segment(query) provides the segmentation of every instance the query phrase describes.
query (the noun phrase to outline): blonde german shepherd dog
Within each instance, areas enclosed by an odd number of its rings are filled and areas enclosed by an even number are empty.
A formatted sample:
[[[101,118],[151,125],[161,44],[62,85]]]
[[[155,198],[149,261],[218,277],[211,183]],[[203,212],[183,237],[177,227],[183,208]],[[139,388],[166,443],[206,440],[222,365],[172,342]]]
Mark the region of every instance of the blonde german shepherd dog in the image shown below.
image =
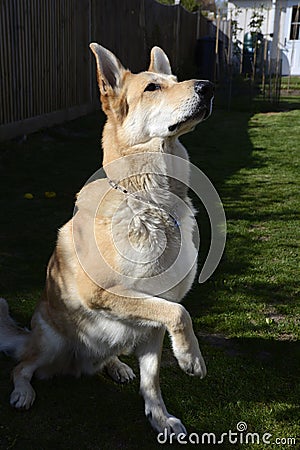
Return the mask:
[[[90,47],[96,57],[98,82],[102,107],[107,117],[103,132],[104,169],[108,177],[91,181],[78,194],[74,217],[59,230],[56,248],[48,265],[45,289],[33,315],[30,331],[17,326],[9,315],[7,302],[0,298],[0,350],[11,354],[18,362],[13,372],[14,389],[10,398],[11,405],[19,409],[29,409],[37,396],[31,384],[32,377],[47,378],[59,374],[91,374],[105,370],[115,381],[126,382],[135,378],[132,369],[118,359],[120,355],[133,352],[138,356],[140,371],[140,389],[145,401],[145,413],[155,431],[179,434],[187,432],[179,419],[168,413],[160,392],[159,373],[163,339],[166,330],[170,335],[173,351],[181,368],[185,373],[203,378],[207,373],[188,311],[179,303],[190,289],[196,273],[196,252],[193,240],[193,227],[192,206],[184,183],[172,180],[166,166],[169,154],[187,162],[189,156],[177,137],[190,131],[210,114],[214,87],[209,81],[193,80],[178,82],[172,74],[169,59],[159,47],[152,48],[149,70],[135,75],[124,68],[114,54],[94,42]],[[97,259],[91,243],[91,235],[101,256]],[[180,263],[172,266],[180,247]],[[156,280],[151,284],[145,282],[152,277]],[[184,173],[187,185],[189,174]],[[181,271],[187,267],[189,272]]]

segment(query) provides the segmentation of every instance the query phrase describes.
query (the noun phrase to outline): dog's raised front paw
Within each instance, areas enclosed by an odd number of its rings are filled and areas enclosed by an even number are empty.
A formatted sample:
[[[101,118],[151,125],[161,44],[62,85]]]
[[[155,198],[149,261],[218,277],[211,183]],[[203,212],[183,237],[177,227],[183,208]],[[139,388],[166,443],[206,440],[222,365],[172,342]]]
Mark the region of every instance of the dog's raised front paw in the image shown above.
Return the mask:
[[[201,354],[201,353],[194,355],[191,353],[185,352],[187,353],[177,353],[176,355],[179,365],[184,372],[191,376],[197,376],[201,378],[202,379],[206,376],[207,372],[206,366],[203,358]]]

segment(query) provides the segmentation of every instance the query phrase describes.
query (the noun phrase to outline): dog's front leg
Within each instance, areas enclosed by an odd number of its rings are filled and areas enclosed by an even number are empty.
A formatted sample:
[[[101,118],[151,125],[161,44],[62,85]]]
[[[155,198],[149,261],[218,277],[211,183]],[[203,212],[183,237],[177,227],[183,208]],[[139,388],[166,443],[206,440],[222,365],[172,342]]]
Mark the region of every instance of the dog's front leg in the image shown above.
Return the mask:
[[[182,433],[187,434],[186,430],[180,420],[168,413],[161,395],[159,380],[160,363],[161,357],[162,345],[165,332],[165,327],[158,328],[154,328],[149,336],[149,339],[138,346],[136,352],[139,359],[140,371],[140,391],[143,396],[145,403],[145,413],[153,428],[159,433],[164,432],[170,436],[172,432],[177,436]]]
[[[119,320],[123,319],[137,321],[143,324],[148,321],[151,323],[166,327],[171,337],[174,355],[177,359],[180,366],[187,374],[198,376],[202,379],[206,374],[206,367],[199,348],[198,342],[193,330],[191,317],[187,311],[182,305],[168,301],[162,298],[157,297],[137,296],[137,293],[120,288],[120,297],[118,298],[113,294],[105,290],[101,295],[101,299],[97,300],[97,304],[90,305],[94,308],[103,308],[107,310]],[[113,290],[118,294],[117,289]]]
[[[179,314],[179,320],[174,323],[172,323],[168,330],[170,334],[172,342],[174,355],[177,359],[180,366],[188,375],[195,376],[199,376],[200,378],[204,378],[207,372],[205,363],[200,350],[198,342],[193,330],[192,321],[190,316],[186,309],[182,305],[178,305],[182,308]]]

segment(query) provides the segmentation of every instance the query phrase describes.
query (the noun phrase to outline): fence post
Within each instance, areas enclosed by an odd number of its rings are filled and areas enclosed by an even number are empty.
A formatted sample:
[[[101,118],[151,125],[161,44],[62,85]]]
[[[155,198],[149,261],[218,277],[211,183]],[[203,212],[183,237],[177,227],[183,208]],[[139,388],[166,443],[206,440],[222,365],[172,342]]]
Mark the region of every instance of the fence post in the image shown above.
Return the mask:
[[[180,18],[181,8],[180,3],[181,2],[177,3],[175,7],[177,8],[176,16],[175,35],[175,57],[176,73],[180,72],[179,71],[179,43],[180,23]]]
[[[241,75],[243,70],[243,66],[244,48],[244,36],[242,36],[241,54],[240,63],[240,73]],[[247,21],[248,9],[247,7],[245,11],[244,27],[243,31],[245,35],[245,32],[247,28]]]
[[[214,82],[216,82],[217,78],[217,64],[219,68],[219,60],[218,56],[219,50],[219,38],[220,20],[220,9],[218,9],[217,12],[217,24],[216,35],[215,52],[214,71]]]
[[[200,33],[201,17],[201,12],[200,5],[197,10],[197,24],[196,37],[197,41],[200,37]]]
[[[144,53],[146,54],[148,50],[148,43],[146,25],[145,6],[145,0],[140,0],[140,4],[139,23],[141,28],[143,32],[144,49]]]
[[[267,56],[268,42],[267,35],[268,37],[269,25],[269,14],[270,10],[268,7],[267,12],[266,30],[264,42],[263,62],[262,85],[263,97],[265,100],[265,86],[266,72]]]

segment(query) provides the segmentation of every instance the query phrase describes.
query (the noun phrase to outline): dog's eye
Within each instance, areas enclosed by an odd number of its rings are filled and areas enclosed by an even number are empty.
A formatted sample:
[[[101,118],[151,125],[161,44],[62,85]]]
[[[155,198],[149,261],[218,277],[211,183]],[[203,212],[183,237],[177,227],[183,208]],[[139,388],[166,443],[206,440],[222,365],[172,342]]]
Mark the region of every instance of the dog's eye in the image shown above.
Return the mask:
[[[144,90],[144,92],[149,91],[153,91],[162,89],[160,88],[162,87],[158,84],[153,83],[149,83]]]

